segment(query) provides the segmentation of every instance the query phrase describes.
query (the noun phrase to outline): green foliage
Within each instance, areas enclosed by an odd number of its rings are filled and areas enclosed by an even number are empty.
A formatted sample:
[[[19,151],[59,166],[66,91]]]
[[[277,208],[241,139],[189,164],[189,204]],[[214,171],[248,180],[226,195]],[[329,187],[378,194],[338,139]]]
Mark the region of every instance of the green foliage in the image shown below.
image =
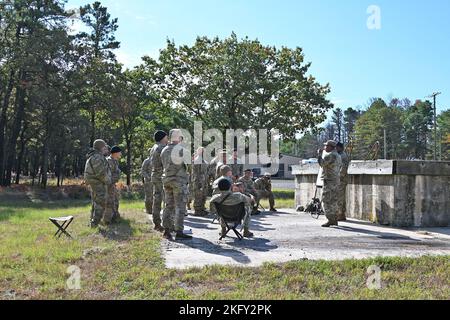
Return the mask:
[[[360,159],[365,159],[375,143],[379,142],[381,147],[380,150],[380,158],[382,157],[385,147],[388,159],[394,159],[401,155],[402,129],[402,122],[403,112],[398,106],[387,106],[385,102],[381,99],[375,99],[369,108],[357,121],[355,127],[355,146],[354,155]],[[386,130],[387,146],[384,145],[384,130]]]
[[[442,145],[442,159],[445,160],[450,160],[450,110],[447,110],[442,113],[438,118],[439,135]]]
[[[181,111],[194,119],[202,120],[208,128],[238,129],[278,128],[285,137],[292,137],[297,133],[314,127],[325,119],[325,114],[332,106],[326,97],[330,90],[328,85],[322,86],[311,76],[307,75],[310,63],[304,63],[304,55],[301,48],[292,49],[263,46],[259,41],[246,38],[239,40],[234,33],[230,37],[223,40],[216,38],[199,37],[193,46],[176,46],[174,42],[168,41],[167,46],[161,53],[158,64],[148,58],[146,68],[153,74],[157,74],[154,85],[162,98],[168,101],[171,107]],[[154,72],[155,68],[160,72]]]

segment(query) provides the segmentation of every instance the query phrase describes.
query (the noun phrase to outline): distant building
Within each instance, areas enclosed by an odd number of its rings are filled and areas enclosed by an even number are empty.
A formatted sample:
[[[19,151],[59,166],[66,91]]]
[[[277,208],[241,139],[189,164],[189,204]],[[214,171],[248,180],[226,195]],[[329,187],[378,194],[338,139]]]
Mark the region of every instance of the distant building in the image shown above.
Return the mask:
[[[301,164],[303,159],[299,157],[286,154],[280,154],[279,168],[277,174],[272,175],[272,177],[282,179],[293,179],[296,177],[292,173],[292,166]],[[256,164],[254,165],[245,165],[245,169],[251,169],[253,172],[255,177],[263,176],[266,172],[270,173],[274,171],[269,164]],[[311,161],[314,159],[310,159]],[[317,163],[317,158],[316,161]]]

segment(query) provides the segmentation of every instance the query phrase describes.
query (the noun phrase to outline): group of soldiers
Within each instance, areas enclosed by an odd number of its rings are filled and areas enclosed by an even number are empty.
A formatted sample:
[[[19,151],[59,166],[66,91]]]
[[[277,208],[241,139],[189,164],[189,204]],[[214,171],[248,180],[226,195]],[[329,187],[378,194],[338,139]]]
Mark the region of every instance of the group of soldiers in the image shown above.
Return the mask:
[[[321,171],[320,178],[323,182],[322,197],[323,209],[328,220],[328,222],[322,226],[327,227],[338,226],[338,222],[346,220],[346,190],[348,182],[347,174],[350,161],[349,157],[344,149],[344,145],[331,140],[324,144],[324,149],[318,150],[318,160],[322,170]]]
[[[260,199],[269,198],[270,211],[276,212],[274,195],[271,184],[271,175],[267,174],[254,181],[252,169],[244,170],[243,164],[239,163],[236,150],[229,158],[227,150],[222,150],[218,156],[209,163],[204,160],[204,148],[197,149],[191,163],[184,163],[183,152],[187,151],[180,146],[183,141],[182,130],[174,129],[168,134],[163,131],[157,131],[154,135],[155,145],[150,149],[148,158],[143,162],[141,172],[144,184],[146,213],[152,216],[155,231],[162,232],[165,239],[173,240],[172,234],[175,233],[175,240],[189,240],[193,237],[184,233],[184,220],[193,199],[194,205],[194,216],[206,216],[210,213],[206,209],[206,200],[211,194],[210,211],[215,214],[214,202],[227,205],[245,204],[246,214],[244,220],[244,237],[253,237],[249,229],[251,216],[259,214]],[[119,210],[119,194],[116,187],[120,177],[119,161],[123,152],[117,145],[111,148],[102,140],[96,140],[93,144],[93,149],[88,154],[85,169],[85,181],[91,188],[92,204],[90,225],[95,228],[102,222],[107,225],[117,222],[120,217]],[[324,149],[318,150],[318,160],[322,170],[319,178],[323,181],[322,204],[328,221],[323,227],[337,226],[339,221],[346,221],[345,196],[349,158],[345,152],[343,144],[331,140],[324,144]],[[227,231],[222,223],[221,234]]]
[[[172,129],[169,134],[163,131],[157,131],[154,135],[155,144],[149,151],[149,157],[142,163],[141,174],[144,182],[145,198],[145,210],[152,218],[155,230],[162,233],[165,238],[173,239],[172,234],[175,233],[175,240],[189,240],[191,236],[184,233],[184,219],[192,201],[194,202],[194,216],[205,216],[211,213],[206,210],[206,201],[209,195],[213,195],[212,204],[216,200],[220,200],[220,196],[232,193],[227,198],[228,203],[244,201],[247,212],[244,225],[244,236],[249,237],[254,236],[249,230],[250,215],[259,214],[260,199],[265,198],[269,199],[271,211],[276,211],[274,197],[271,189],[270,174],[253,182],[253,171],[244,169],[237,159],[237,152],[233,151],[230,159],[225,149],[210,163],[206,162],[203,156],[204,148],[199,148],[193,158],[192,164],[181,161],[176,161],[174,154],[178,154],[182,160],[182,154],[187,151],[180,146],[183,141],[182,131],[178,129]],[[91,190],[92,206],[90,223],[91,227],[96,227],[101,223],[108,225],[117,222],[120,217],[119,210],[119,195],[116,185],[120,178],[119,161],[122,155],[121,149],[116,146],[110,148],[104,140],[96,140],[93,144],[93,149],[87,155],[84,177]],[[213,204],[209,210],[214,213],[215,208]],[[225,232],[223,224],[221,233]]]
[[[204,159],[204,148],[200,148],[195,152],[191,164],[180,161],[176,162],[172,156],[174,152],[179,155],[187,151],[179,146],[183,141],[182,131],[174,129],[168,134],[163,131],[157,131],[154,136],[155,144],[149,151],[148,158],[143,161],[141,172],[145,189],[145,206],[147,214],[151,215],[155,230],[163,233],[164,238],[171,240],[173,231],[175,235],[175,240],[187,240],[193,237],[183,233],[184,227],[184,219],[193,202],[194,216],[206,216],[215,210],[215,206],[211,205],[209,212],[206,208],[207,198],[212,194],[211,204],[220,199],[220,195],[227,196],[227,203],[244,202],[247,213],[244,223],[244,237],[252,237],[253,235],[249,230],[250,216],[261,213],[258,209],[261,198],[269,198],[271,212],[276,211],[274,198],[271,188],[270,175],[265,176],[253,182],[253,174],[251,170],[244,170],[243,164],[239,163],[236,150],[229,158],[227,150],[222,150],[218,156],[209,163]],[[221,235],[225,230],[226,226],[222,225]],[[164,202],[165,206],[161,217],[161,210]]]

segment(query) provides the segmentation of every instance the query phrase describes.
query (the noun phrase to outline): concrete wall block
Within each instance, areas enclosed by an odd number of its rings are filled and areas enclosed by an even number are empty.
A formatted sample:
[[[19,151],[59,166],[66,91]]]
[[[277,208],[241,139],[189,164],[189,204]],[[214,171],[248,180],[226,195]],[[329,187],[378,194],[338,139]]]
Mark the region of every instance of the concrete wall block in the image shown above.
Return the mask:
[[[417,176],[415,178],[415,207],[414,218],[415,216],[414,226],[433,227],[446,227],[450,226],[450,177],[442,176],[444,177]]]
[[[401,227],[450,227],[450,162],[398,161],[353,161],[350,166],[346,199],[347,203],[347,217],[374,222],[380,224]],[[295,166],[294,171],[296,178],[296,199],[297,205],[305,206],[310,202],[314,195],[319,168],[317,164]],[[321,197],[320,191],[317,196]]]

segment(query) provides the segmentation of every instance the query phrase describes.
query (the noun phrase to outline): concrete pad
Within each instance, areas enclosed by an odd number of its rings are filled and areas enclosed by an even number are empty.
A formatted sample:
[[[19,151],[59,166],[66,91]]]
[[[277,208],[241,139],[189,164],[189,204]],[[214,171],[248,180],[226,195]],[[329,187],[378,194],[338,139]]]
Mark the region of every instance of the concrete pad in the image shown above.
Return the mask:
[[[320,227],[327,220],[322,216],[318,221],[304,213],[297,213],[293,210],[284,210],[278,213],[265,213],[259,216],[253,216],[251,229],[255,234],[255,238],[238,241],[231,232],[226,239],[219,241],[219,233],[220,227],[217,223],[212,225],[212,218],[187,217],[185,221],[185,228],[192,231],[194,237],[193,241],[175,242],[164,241],[162,246],[167,268],[180,268],[199,267],[216,264],[254,267],[259,266],[266,262],[278,263],[304,259],[321,260],[341,260],[349,258],[363,259],[372,257],[385,256],[419,257],[425,255],[450,255],[450,228],[407,229],[399,229],[380,226],[355,220],[341,223],[339,227],[327,229]]]

